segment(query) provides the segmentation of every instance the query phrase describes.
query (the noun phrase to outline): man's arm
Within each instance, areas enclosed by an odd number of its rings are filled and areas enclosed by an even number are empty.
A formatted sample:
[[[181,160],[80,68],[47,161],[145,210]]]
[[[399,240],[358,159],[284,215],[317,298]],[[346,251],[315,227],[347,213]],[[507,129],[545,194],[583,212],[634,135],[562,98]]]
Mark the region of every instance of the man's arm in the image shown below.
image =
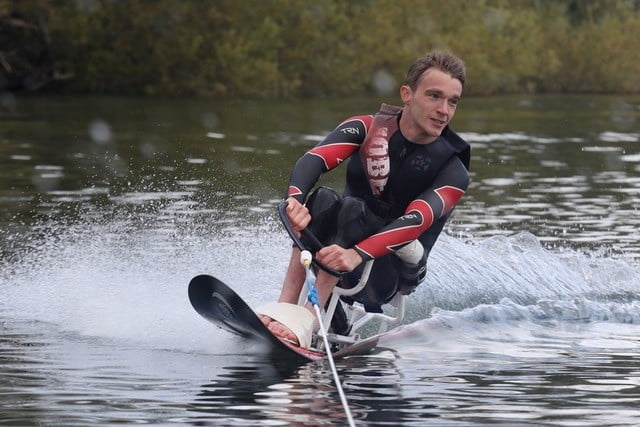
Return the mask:
[[[359,149],[373,120],[373,116],[355,116],[343,122],[335,129],[321,142],[302,156],[297,162],[291,174],[287,196],[292,197],[302,203],[321,175],[329,170],[333,169]]]
[[[404,245],[418,238],[436,222],[441,225],[439,220],[448,215],[464,194],[469,184],[469,173],[458,157],[454,156],[442,169],[432,186],[419,195],[405,210],[405,214],[386,226],[377,233],[358,243],[354,248],[361,256],[365,260],[376,258],[395,251]]]

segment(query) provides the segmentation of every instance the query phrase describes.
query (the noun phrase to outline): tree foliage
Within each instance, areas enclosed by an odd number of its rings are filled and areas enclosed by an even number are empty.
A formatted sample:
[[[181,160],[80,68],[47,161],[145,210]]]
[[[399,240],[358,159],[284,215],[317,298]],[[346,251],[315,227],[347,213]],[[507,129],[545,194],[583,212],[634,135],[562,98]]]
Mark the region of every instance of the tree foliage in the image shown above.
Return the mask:
[[[640,37],[640,6],[638,0],[490,0],[441,2],[434,0],[217,0],[213,1],[183,0],[51,0],[0,0],[0,90],[43,90],[73,93],[223,97],[278,97],[356,95],[380,90],[374,79],[381,73],[400,85],[409,64],[420,55],[435,48],[452,50],[466,61],[468,72],[467,94],[483,95],[509,93],[574,92],[640,92]]]

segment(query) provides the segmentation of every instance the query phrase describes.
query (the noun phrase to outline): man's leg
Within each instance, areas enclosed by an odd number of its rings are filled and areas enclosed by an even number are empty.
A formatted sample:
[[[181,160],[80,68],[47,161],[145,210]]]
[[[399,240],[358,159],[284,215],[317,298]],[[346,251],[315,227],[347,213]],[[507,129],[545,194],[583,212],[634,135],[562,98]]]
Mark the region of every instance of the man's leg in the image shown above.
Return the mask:
[[[300,250],[295,248],[292,254],[279,301],[293,304],[297,304],[302,285],[306,277],[306,273],[305,269],[300,262]],[[318,298],[321,307],[324,307],[330,296],[333,289],[338,282],[338,278],[325,272],[320,270],[317,275],[315,285],[318,292]],[[275,336],[297,343],[298,339],[289,328],[277,321],[273,320],[266,316],[261,316],[261,319],[265,325]],[[315,310],[308,301],[304,306],[315,315]]]
[[[318,296],[319,302],[320,307],[324,307],[328,301],[330,297],[333,290],[338,282],[339,278],[332,275],[321,270],[319,270],[316,279],[315,286],[318,292]],[[309,303],[307,303],[308,309],[313,309]]]
[[[290,261],[286,273],[278,302],[282,302],[294,304],[298,303],[299,296],[306,274],[305,270],[300,261],[300,249],[295,246],[292,250]],[[265,315],[259,315],[260,318],[263,323],[274,335],[292,342],[297,342],[297,338],[290,329],[278,322]]]
[[[319,187],[310,194],[306,204],[313,219],[308,227],[320,241],[326,244],[332,243],[335,232],[335,217],[341,203],[341,196],[334,190],[324,187]],[[306,277],[306,272],[300,261],[300,252],[299,248],[294,248],[289,263],[278,302],[297,304],[302,286]],[[315,285],[318,291],[320,301],[326,301],[338,280],[320,270],[317,276]],[[273,320],[266,316],[260,316],[263,323],[277,336],[296,342],[297,339],[290,330],[278,322]],[[307,308],[314,312],[313,308],[307,303]],[[305,244],[309,244],[303,237],[302,239]]]
[[[398,259],[398,266],[400,279],[398,285],[398,292],[404,295],[414,292],[418,285],[424,280],[426,273],[427,258],[428,254],[419,240],[415,240],[402,248],[396,251],[395,255]]]
[[[382,312],[381,306],[393,298],[398,289],[398,276],[397,261],[394,254],[389,254],[375,260],[366,285],[361,291],[351,297],[342,297],[342,299],[348,303],[356,301],[364,305],[366,312]],[[364,264],[348,275],[348,286],[353,287],[360,281],[364,266]]]
[[[294,246],[283,284],[280,296],[277,302],[283,302],[297,304],[299,299],[299,295],[306,277],[306,271],[300,260],[300,249]],[[338,278],[323,271],[318,269],[315,286],[318,291],[318,297],[323,307],[330,296],[333,289],[338,282]]]
[[[286,273],[278,302],[284,302],[293,304],[297,304],[304,280],[306,275],[305,270],[300,261],[300,249],[296,247],[293,247],[291,256],[288,268]]]
[[[300,262],[300,249],[294,246],[292,249],[289,265],[287,269],[278,302],[284,302],[293,304],[297,304],[306,273],[304,268]],[[263,315],[259,315],[260,319],[267,328],[272,321],[270,317]]]

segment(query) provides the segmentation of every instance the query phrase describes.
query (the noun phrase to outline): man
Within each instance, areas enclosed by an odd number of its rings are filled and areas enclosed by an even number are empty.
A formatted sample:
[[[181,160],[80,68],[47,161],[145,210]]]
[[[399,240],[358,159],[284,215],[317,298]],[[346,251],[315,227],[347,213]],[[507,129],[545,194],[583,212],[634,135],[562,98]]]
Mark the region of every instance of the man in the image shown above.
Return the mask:
[[[369,311],[377,311],[397,293],[410,294],[425,276],[427,256],[453,209],[468,187],[470,146],[449,128],[462,94],[465,78],[464,62],[451,53],[436,51],[423,56],[409,67],[405,84],[399,89],[403,108],[384,105],[375,116],[355,116],[343,122],[320,143],[301,157],[292,171],[287,198],[287,216],[295,231],[299,232],[308,226],[325,245],[315,255],[318,261],[334,270],[351,272],[343,276],[341,286],[354,286],[365,261],[375,259],[372,272],[365,288],[353,297]],[[296,305],[306,272],[299,261],[299,251],[296,247],[293,252],[277,306]],[[283,316],[276,310],[260,311],[262,321],[278,337],[302,344],[301,333],[294,324],[303,321],[299,315]],[[309,194],[322,174],[336,167],[348,157],[344,198],[331,189],[322,187]],[[320,304],[325,304],[339,279],[319,269],[316,282]],[[305,315],[307,322],[313,323],[313,318]]]

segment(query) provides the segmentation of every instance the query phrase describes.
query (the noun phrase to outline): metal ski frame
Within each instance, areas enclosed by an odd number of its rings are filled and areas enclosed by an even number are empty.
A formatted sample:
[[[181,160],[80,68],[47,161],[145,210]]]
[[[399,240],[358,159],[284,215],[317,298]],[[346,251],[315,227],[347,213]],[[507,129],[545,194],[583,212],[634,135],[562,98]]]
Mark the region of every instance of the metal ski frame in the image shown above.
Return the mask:
[[[343,304],[347,314],[348,321],[351,326],[349,335],[341,335],[333,333],[327,333],[327,340],[339,349],[355,343],[360,339],[359,329],[373,321],[380,321],[377,334],[387,331],[389,327],[399,325],[404,317],[406,296],[397,292],[393,299],[384,305],[394,307],[394,315],[367,312],[360,303],[355,302],[351,305]],[[334,288],[323,316],[323,324],[330,325],[341,296],[352,296],[359,292],[365,287],[371,272],[374,260],[366,262],[358,284],[352,288],[342,288],[338,286]],[[312,338],[312,347],[323,352],[324,344],[320,331]],[[305,283],[299,295],[298,305],[306,304],[308,289]]]
[[[327,338],[330,343],[338,348],[342,348],[355,343],[360,339],[360,334],[356,332],[370,322],[376,320],[380,321],[378,333],[384,332],[392,325],[397,325],[401,323],[404,317],[406,296],[396,293],[393,299],[386,304],[395,308],[395,317],[382,313],[367,312],[360,303],[355,302],[351,305],[344,304],[351,327],[349,335],[343,335],[328,333]],[[324,325],[330,325],[341,296],[352,296],[359,292],[365,287],[370,275],[374,260],[366,261],[358,284],[352,288],[343,288],[336,286],[333,290],[322,319]],[[307,229],[300,231],[311,243],[312,248],[306,248],[299,236],[293,229],[287,218],[286,211],[287,201],[282,201],[278,207],[279,215],[286,230],[298,248],[314,253],[322,247],[322,243]],[[343,273],[331,269],[318,262],[314,257],[313,261],[317,267],[337,277],[341,277]],[[322,337],[315,334],[312,340],[312,348],[323,351],[324,345]],[[298,305],[305,305],[308,293],[308,287],[304,284],[299,296]]]

